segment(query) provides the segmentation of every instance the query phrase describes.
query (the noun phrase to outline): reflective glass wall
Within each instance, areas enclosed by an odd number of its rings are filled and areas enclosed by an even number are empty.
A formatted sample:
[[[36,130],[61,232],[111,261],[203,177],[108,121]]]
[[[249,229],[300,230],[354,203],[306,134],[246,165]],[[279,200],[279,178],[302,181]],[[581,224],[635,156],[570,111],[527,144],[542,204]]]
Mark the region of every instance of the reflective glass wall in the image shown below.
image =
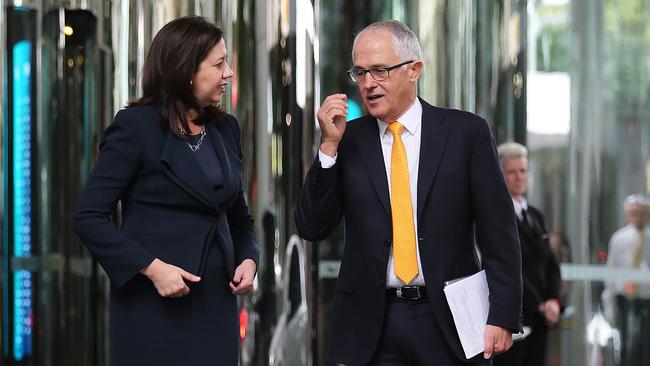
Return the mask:
[[[106,283],[99,268],[95,265],[72,231],[71,218],[76,197],[93,163],[98,143],[98,135],[113,115],[110,106],[103,103],[110,97],[110,86],[102,88],[101,80],[108,80],[104,60],[97,51],[104,38],[98,36],[98,26],[104,24],[104,7],[49,1],[4,1],[2,5],[3,51],[13,66],[3,74],[3,83],[11,83],[3,96],[3,108],[7,113],[3,122],[3,164],[4,192],[2,266],[3,287],[2,328],[2,361],[9,365],[103,364],[107,360],[106,339]]]
[[[549,228],[556,238],[565,238],[558,247],[561,261],[570,262],[563,265],[563,276],[570,307],[556,333],[552,349],[554,364],[615,365],[648,364],[633,355],[643,355],[641,348],[650,340],[650,329],[646,328],[647,298],[642,292],[632,290],[650,282],[646,259],[641,258],[641,267],[616,267],[609,255],[622,255],[611,248],[613,233],[629,224],[625,219],[623,203],[626,196],[633,194],[649,195],[650,191],[650,118],[649,109],[650,73],[648,25],[650,20],[650,4],[645,1],[534,1],[528,5],[528,117],[527,139],[530,150],[531,183],[528,198],[545,211]],[[616,283],[627,283],[625,292],[615,295],[604,290]],[[624,309],[612,303],[639,304],[638,309]],[[648,254],[648,243],[641,242],[640,257]],[[640,244],[631,242],[627,244],[632,248]]]
[[[34,199],[37,191],[37,177],[33,174],[34,156],[38,148],[36,139],[38,112],[36,102],[36,50],[37,46],[36,13],[33,9],[10,7],[7,11],[5,40],[7,47],[3,58],[6,63],[3,87],[5,100],[3,104],[3,176],[4,180],[3,203],[3,237],[2,253],[11,253],[11,257],[3,255],[2,272],[2,306],[12,311],[2,313],[3,353],[28,362],[34,358],[34,346],[32,340],[34,325],[32,321],[38,284],[30,269],[31,260],[38,252],[38,231],[31,225],[39,213],[39,205]]]

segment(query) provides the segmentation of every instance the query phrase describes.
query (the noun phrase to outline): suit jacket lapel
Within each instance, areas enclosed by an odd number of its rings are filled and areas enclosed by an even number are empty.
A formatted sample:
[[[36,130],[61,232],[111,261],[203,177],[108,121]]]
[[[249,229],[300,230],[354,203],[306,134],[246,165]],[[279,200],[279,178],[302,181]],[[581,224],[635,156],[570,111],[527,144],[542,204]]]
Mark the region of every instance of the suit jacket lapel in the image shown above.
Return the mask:
[[[448,141],[449,131],[442,123],[444,116],[443,110],[433,107],[420,98],[422,106],[422,118],[421,129],[422,127],[418,176],[417,199],[417,210],[418,218],[421,217],[422,212],[427,201],[428,195],[434,182]]]
[[[215,201],[214,190],[208,181],[201,167],[198,162],[192,154],[185,141],[175,136],[171,131],[167,131],[167,138],[161,159],[164,168],[165,174],[183,189],[210,207],[217,208]]]
[[[217,158],[220,163],[223,177],[223,187],[215,192],[216,196],[216,202],[220,203],[233,196],[233,188],[239,188],[239,182],[233,180],[237,178],[237,177],[233,175],[234,170],[230,160],[227,155],[221,127],[225,125],[221,123],[208,123],[207,130],[208,128],[208,135],[216,152]]]
[[[387,214],[391,213],[390,207],[388,183],[387,179],[385,162],[384,161],[379,133],[379,129],[375,117],[367,116],[365,120],[358,122],[362,124],[361,135],[359,147],[359,155],[361,158],[361,164],[365,169],[371,183],[378,196],[379,199]]]

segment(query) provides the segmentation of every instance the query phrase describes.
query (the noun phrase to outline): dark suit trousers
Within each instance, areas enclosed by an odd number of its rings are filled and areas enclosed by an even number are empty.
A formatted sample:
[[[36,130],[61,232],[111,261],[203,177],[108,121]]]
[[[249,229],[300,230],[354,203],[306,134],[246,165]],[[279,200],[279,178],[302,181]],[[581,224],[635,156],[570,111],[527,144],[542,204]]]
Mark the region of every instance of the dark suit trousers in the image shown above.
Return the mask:
[[[383,327],[380,341],[377,349],[369,365],[374,366],[459,366],[468,364],[457,358],[452,351],[440,330],[437,323],[431,306],[427,300],[403,300],[387,297],[386,303]],[[482,363],[472,363],[472,365],[490,365],[489,360]]]
[[[650,347],[648,347],[646,337],[650,332],[650,299],[643,299],[637,298],[631,299],[621,295],[616,296],[617,316],[617,327],[621,334],[621,365],[650,366]]]

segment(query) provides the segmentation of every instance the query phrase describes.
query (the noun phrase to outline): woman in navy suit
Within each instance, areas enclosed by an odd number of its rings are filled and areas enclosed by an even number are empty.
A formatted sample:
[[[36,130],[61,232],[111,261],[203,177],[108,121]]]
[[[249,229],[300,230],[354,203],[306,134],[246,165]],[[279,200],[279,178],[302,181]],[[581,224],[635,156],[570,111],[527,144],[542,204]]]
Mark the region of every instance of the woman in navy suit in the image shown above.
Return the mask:
[[[143,70],[143,96],[118,113],[104,135],[96,165],[78,201],[74,223],[76,232],[107,273],[111,281],[111,344],[113,365],[236,365],[238,361],[238,324],[236,295],[247,294],[251,291],[259,257],[252,220],[243,194],[241,132],[236,119],[218,108],[233,73],[227,62],[227,52],[221,29],[199,17],[183,17],[170,22],[161,29],[152,42]],[[121,201],[122,222],[119,230],[110,219],[118,201]]]

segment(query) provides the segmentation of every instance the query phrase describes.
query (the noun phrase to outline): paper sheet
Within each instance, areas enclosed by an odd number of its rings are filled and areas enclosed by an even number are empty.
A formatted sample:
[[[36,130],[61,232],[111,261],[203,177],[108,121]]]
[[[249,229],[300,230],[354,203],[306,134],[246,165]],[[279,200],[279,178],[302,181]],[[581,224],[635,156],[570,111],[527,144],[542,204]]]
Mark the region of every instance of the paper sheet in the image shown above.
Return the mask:
[[[484,351],[484,333],[488,316],[489,308],[489,290],[484,269],[476,274],[454,281],[449,281],[444,290],[466,358],[469,359]]]

